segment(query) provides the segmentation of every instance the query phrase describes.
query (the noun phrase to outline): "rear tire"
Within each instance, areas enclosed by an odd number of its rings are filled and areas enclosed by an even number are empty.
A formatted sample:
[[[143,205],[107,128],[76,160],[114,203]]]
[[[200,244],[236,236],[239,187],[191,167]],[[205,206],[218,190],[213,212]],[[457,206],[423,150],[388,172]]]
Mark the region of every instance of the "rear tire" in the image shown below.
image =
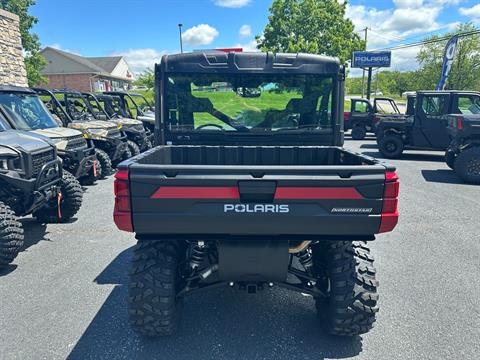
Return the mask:
[[[378,144],[380,153],[385,157],[391,159],[399,158],[402,154],[404,149],[404,143],[401,137],[397,135],[386,135],[380,139]]]
[[[143,151],[145,151],[150,150],[153,146],[151,141],[149,140],[151,139],[147,139],[146,138],[144,147]]]
[[[99,179],[103,179],[109,176],[113,173],[112,163],[110,158],[106,152],[98,148],[95,150],[96,152],[97,159],[100,164],[101,168],[101,172],[99,176]]]
[[[61,217],[59,217],[57,200],[56,198],[51,200],[43,207],[33,213],[33,215],[40,223],[62,223],[70,221],[79,210],[81,206],[83,198],[83,190],[77,179],[70,173],[64,170],[63,173],[63,177],[60,183],[60,191],[62,195],[60,206]]]
[[[14,212],[9,206],[1,202],[0,203],[0,269],[5,267],[15,259],[24,242],[24,235],[22,226]]]
[[[129,276],[128,303],[129,322],[134,330],[147,337],[167,336],[173,334],[178,326],[181,309],[183,305],[183,298],[176,298],[179,273],[178,269],[179,259],[179,252],[174,243],[165,241],[141,241],[135,246],[131,271]]]
[[[454,170],[455,167],[456,153],[450,150],[446,150],[445,155],[445,161],[447,165],[450,169]]]
[[[480,184],[480,147],[470,147],[459,154],[456,159],[454,169],[455,171],[461,179],[468,183],[476,184]]]
[[[132,157],[137,155],[140,154],[140,149],[138,145],[134,142],[130,140],[127,141],[128,147],[128,148]]]
[[[316,305],[319,316],[325,324],[329,333],[339,336],[354,336],[366,333],[372,329],[379,309],[377,305],[378,297],[377,291],[378,283],[375,277],[376,271],[373,264],[373,259],[365,242],[346,242],[338,241],[319,244],[313,251],[316,266],[324,269],[330,285],[327,290],[328,298],[316,298]]]
[[[364,126],[359,126],[357,125],[352,129],[351,134],[353,140],[361,140],[365,139],[367,132]]]

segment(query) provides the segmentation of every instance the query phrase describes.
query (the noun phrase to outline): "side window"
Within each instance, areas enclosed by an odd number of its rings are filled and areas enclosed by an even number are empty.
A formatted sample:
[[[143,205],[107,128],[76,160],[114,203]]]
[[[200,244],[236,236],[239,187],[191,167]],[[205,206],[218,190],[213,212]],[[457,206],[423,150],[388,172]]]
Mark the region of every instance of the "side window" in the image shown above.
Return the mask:
[[[458,109],[456,112],[463,114],[479,114],[480,112],[480,97],[472,95],[473,96],[460,96],[458,99]]]
[[[367,102],[363,101],[355,101],[354,103],[354,107],[353,112],[356,112],[365,113],[369,111],[369,107]]]
[[[422,101],[422,109],[423,111],[426,115],[435,116],[443,115],[447,98],[446,96],[435,96],[431,95],[433,96],[424,96],[423,100]]]

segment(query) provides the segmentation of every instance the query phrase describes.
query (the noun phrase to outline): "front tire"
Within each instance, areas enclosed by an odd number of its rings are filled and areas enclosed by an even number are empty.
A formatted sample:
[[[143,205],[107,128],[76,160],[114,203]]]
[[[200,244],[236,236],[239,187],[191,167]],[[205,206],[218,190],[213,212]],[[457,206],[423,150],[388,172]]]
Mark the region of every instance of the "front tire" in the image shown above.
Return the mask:
[[[468,183],[476,184],[480,184],[480,147],[470,147],[459,154],[456,159],[454,169],[455,171],[461,179]]]
[[[404,143],[401,137],[397,135],[386,135],[380,139],[378,143],[380,152],[383,156],[387,158],[392,159],[400,158],[403,152],[404,148]]]
[[[359,126],[357,125],[352,129],[351,134],[353,140],[361,140],[365,139],[367,132],[364,126]]]
[[[92,167],[89,174],[90,175],[80,178],[80,183],[83,185],[87,186],[94,185],[98,179],[100,179],[102,172],[102,167],[100,162],[98,159],[95,161],[96,177]]]
[[[445,161],[447,165],[450,169],[454,170],[455,166],[456,155],[454,151],[448,150],[446,150],[445,155]]]
[[[24,235],[22,226],[14,212],[9,206],[1,202],[0,203],[0,269],[5,267],[15,259],[24,242]]]
[[[140,241],[135,248],[131,271],[129,276],[128,305],[129,322],[133,329],[145,336],[152,337],[172,335],[178,326],[183,299],[176,296],[179,276],[179,252],[174,243],[165,241]]]
[[[96,148],[96,153],[97,159],[100,164],[101,168],[101,172],[99,176],[99,179],[103,179],[109,176],[113,173],[112,163],[110,158],[106,152],[100,149]]]
[[[130,140],[127,141],[129,152],[130,150],[130,154],[132,157],[140,154],[140,149],[138,145],[134,142]]]
[[[40,223],[62,223],[70,221],[76,214],[79,210],[81,206],[83,198],[83,191],[81,186],[77,179],[70,173],[64,170],[62,179],[60,183],[60,192],[62,196],[60,203],[60,215],[59,212],[57,198],[51,200],[44,206],[32,214]]]
[[[377,291],[378,283],[375,276],[376,271],[373,264],[373,259],[365,242],[332,241],[317,245],[314,249],[314,257],[317,268],[320,266],[328,279],[329,285],[326,290],[328,298],[316,298],[316,305],[319,316],[325,324],[329,333],[339,336],[355,336],[369,332],[373,327],[379,309],[377,305],[378,297]]]

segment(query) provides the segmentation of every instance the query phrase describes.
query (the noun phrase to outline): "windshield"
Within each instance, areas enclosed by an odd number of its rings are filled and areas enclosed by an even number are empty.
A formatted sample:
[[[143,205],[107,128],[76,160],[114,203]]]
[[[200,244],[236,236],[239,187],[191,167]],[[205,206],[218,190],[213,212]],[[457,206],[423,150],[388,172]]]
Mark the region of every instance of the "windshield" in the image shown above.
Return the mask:
[[[0,112],[0,132],[4,131],[8,129],[10,129],[10,127],[9,125],[3,117],[3,116]]]
[[[399,113],[398,109],[395,107],[392,101],[384,99],[377,99],[376,102],[376,107],[377,113],[382,114],[395,114]]]
[[[74,121],[87,121],[94,120],[94,117],[91,111],[90,105],[82,95],[78,94],[65,93],[63,98],[60,102],[64,107],[66,111],[72,119]]]
[[[300,130],[305,131],[316,131],[326,134],[333,133],[331,108],[332,102],[333,78],[324,76],[267,74],[262,75],[198,74],[179,75],[169,76],[167,86],[167,126],[170,131],[219,131],[268,132]]]
[[[0,103],[14,122],[16,127],[23,130],[33,130],[58,127],[58,125],[46,108],[45,106],[38,96],[30,94],[18,93],[0,93]]]

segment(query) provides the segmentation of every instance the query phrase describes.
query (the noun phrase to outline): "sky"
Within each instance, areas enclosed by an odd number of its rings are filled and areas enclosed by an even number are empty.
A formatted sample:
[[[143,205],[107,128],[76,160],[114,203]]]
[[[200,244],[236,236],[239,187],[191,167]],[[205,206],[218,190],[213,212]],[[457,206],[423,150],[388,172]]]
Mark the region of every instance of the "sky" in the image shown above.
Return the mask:
[[[184,50],[227,47],[242,47],[246,50],[255,50],[255,36],[260,35],[267,24],[271,0],[61,0],[38,0],[29,12],[40,20],[33,29],[40,39],[42,46],[49,46],[87,56],[123,55],[134,72],[138,74],[158,62],[163,54],[180,52],[178,23],[183,24],[182,31]],[[431,34],[442,34],[453,29],[460,23],[470,21],[480,27],[480,4],[478,0],[349,0],[347,7],[347,16],[352,20],[359,35],[364,36],[363,28],[368,27],[368,49],[375,50],[418,41]],[[415,58],[419,48],[409,48],[394,51],[392,55],[392,69],[403,71],[416,69],[418,65]]]

